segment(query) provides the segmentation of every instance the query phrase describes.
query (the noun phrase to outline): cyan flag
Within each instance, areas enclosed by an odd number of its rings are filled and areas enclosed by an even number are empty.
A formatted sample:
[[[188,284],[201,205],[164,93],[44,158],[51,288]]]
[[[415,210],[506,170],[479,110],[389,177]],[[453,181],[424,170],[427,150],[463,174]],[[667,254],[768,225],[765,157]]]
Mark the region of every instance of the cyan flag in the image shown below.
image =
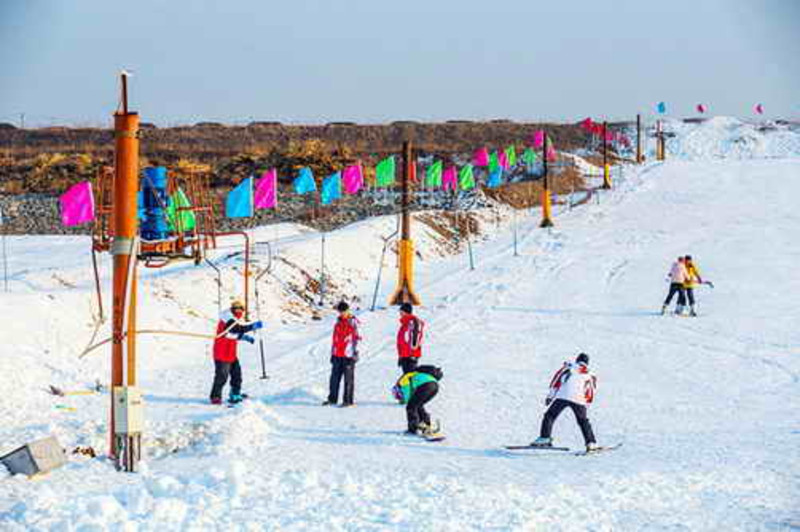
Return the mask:
[[[304,194],[316,191],[316,186],[312,171],[307,167],[302,167],[298,176],[293,183],[293,188],[297,194]]]
[[[666,106],[665,102],[662,101],[657,104],[657,112],[660,114],[664,114],[666,111]]]
[[[503,168],[498,168],[489,173],[487,184],[488,188],[494,188],[499,187],[502,183]]]
[[[253,178],[249,177],[244,180],[228,194],[226,201],[226,216],[229,218],[253,217]]]
[[[321,202],[323,205],[327,205],[336,200],[341,198],[341,172],[337,172],[323,180],[321,194]]]

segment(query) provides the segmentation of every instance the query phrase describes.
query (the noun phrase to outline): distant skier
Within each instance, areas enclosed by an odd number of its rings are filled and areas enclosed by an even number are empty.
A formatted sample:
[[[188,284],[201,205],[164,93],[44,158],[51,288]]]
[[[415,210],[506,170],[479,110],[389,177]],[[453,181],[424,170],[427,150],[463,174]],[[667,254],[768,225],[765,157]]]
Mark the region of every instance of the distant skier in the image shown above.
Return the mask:
[[[697,316],[695,309],[694,287],[698,284],[703,284],[704,282],[701,277],[699,272],[690,255],[687,255],[683,258],[687,273],[686,279],[684,283],[684,287],[690,308],[690,312],[689,315],[693,317]]]
[[[688,277],[684,257],[680,257],[672,265],[667,277],[670,282],[670,286],[668,294],[664,302],[661,311],[661,315],[665,314],[670,303],[676,293],[678,296],[675,314],[682,314],[684,308],[686,303],[684,286]]]
[[[565,362],[552,378],[548,395],[544,404],[549,407],[544,416],[541,424],[540,435],[531,445],[546,447],[552,446],[552,425],[565,408],[570,408],[574,414],[583,436],[587,452],[597,449],[596,440],[589,420],[587,416],[587,406],[592,403],[597,385],[596,377],[590,373],[588,366],[590,357],[584,353],[580,353],[574,363]]]
[[[222,390],[230,376],[230,392],[228,402],[234,404],[242,401],[244,397],[241,392],[242,378],[241,367],[237,355],[237,343],[242,340],[253,344],[256,340],[246,333],[263,328],[262,321],[249,322],[245,321],[245,306],[240,300],[234,300],[231,304],[230,309],[222,313],[216,329],[216,335],[213,347],[213,355],[215,367],[215,374],[210,397],[211,404],[222,404]]]
[[[342,300],[336,307],[339,315],[333,330],[330,362],[332,366],[329,384],[329,394],[327,400],[322,405],[336,405],[338,401],[340,381],[344,378],[343,407],[354,406],[354,378],[355,366],[358,359],[358,343],[361,338],[358,331],[359,323],[356,317],[350,313],[348,304]]]
[[[413,314],[413,306],[409,303],[403,303],[400,307],[400,326],[397,336],[398,366],[400,366],[404,374],[410,372],[415,368],[422,353],[422,344],[424,333],[425,323]]]
[[[394,397],[402,404],[406,404],[407,422],[407,433],[428,436],[432,436],[438,429],[432,425],[430,417],[424,406],[436,396],[439,390],[438,381],[442,379],[443,373],[440,368],[430,365],[421,366],[413,371],[404,373],[398,380],[392,389]]]

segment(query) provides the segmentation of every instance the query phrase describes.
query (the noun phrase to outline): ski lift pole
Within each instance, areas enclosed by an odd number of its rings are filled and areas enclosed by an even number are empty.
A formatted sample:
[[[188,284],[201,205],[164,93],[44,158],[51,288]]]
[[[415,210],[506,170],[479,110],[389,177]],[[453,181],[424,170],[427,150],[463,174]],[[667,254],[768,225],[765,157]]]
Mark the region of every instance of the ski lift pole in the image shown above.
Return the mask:
[[[512,205],[513,213],[513,244],[514,256],[517,257],[519,256],[518,249],[518,237],[517,214],[517,210]]]
[[[271,271],[272,261],[271,259],[272,255],[271,247],[269,243],[267,243],[269,260],[268,265],[262,272],[258,274],[254,280],[255,302],[257,318],[259,321],[261,318],[259,288],[259,282],[263,276]],[[261,380],[265,380],[269,378],[265,369],[265,359],[263,337],[263,329],[258,330],[259,342],[259,346],[262,374],[260,378]]]
[[[7,252],[7,235],[4,229],[2,236],[3,261],[4,277],[4,291],[7,292],[9,291],[8,286],[8,275]],[[0,225],[2,225],[2,221],[0,218]]]
[[[325,250],[326,234],[323,230],[321,240],[321,257],[320,282],[320,293],[319,306],[322,307],[324,303],[325,291]]]
[[[395,230],[392,234],[387,237],[383,238],[384,242],[380,260],[378,272],[370,311],[374,312],[376,305],[377,297],[380,285],[381,278],[385,257],[386,251],[388,247],[389,242],[398,234],[398,230]]]
[[[210,265],[215,271],[217,275],[217,290],[218,294],[217,296],[218,314],[221,314],[221,272],[219,268],[210,260],[206,256],[204,259],[206,263]]]

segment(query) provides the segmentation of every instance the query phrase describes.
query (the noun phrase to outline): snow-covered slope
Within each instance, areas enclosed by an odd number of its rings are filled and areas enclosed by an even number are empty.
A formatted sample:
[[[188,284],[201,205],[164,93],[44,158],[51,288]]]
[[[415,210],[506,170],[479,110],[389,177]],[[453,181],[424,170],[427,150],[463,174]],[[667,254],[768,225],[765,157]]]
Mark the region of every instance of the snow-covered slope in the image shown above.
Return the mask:
[[[751,161],[670,162],[625,172],[625,179],[596,201],[558,216],[553,230],[538,229],[538,213],[519,214],[520,256],[514,258],[509,220],[498,222],[492,239],[475,245],[476,270],[470,270],[466,255],[437,256],[435,235],[421,235],[418,287],[425,304],[418,312],[428,322],[425,360],[444,367],[442,390],[428,408],[442,422],[449,439],[436,445],[404,436],[404,410],[393,402],[387,390],[399,374],[393,347],[398,315],[392,307],[360,312],[365,340],[356,376],[356,408],[340,409],[319,406],[326,393],[331,315],[318,322],[295,318],[280,285],[262,290],[269,380],[261,381],[258,351],[248,347],[241,353],[249,402],[234,409],[206,405],[213,369],[206,340],[160,336],[141,336],[139,376],[147,401],[147,459],[140,475],[118,474],[106,460],[73,457],[69,465],[35,481],[0,473],[0,530],[386,530],[587,530],[781,530],[800,522],[800,429],[796,413],[800,407],[800,278],[795,271],[798,259],[800,159]],[[109,376],[107,349],[76,359],[92,335],[93,291],[86,240],[74,237],[10,238],[12,292],[0,294],[0,454],[36,437],[55,434],[66,448],[90,445],[104,452],[108,394],[54,398],[43,391],[47,384],[78,390]],[[589,353],[599,380],[598,398],[589,413],[601,443],[625,442],[616,452],[584,458],[550,454],[511,454],[502,445],[529,442],[537,435],[548,381],[560,364],[580,351]],[[143,275],[139,327],[210,333],[217,309],[216,285],[210,269],[181,266]],[[370,220],[328,235],[326,251],[334,277],[351,279],[342,290],[368,307],[384,236],[394,231],[394,219]],[[699,288],[699,319],[656,315],[666,291],[664,276],[672,259],[692,253],[716,289]],[[283,239],[277,254],[307,270],[319,259],[319,237],[299,226],[257,229],[255,240]],[[576,448],[582,444],[571,414],[556,423],[556,441]],[[236,290],[234,270],[242,265],[229,248],[217,256],[229,292]],[[394,283],[392,270],[384,271],[381,305]]]

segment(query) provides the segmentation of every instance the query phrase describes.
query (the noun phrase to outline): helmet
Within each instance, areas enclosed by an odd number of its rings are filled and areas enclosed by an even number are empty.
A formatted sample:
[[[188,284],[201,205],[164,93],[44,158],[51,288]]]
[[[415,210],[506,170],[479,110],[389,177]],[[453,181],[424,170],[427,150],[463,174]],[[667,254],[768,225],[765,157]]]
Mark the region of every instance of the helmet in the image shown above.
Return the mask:
[[[581,353],[577,356],[576,361],[578,363],[582,363],[588,365],[589,363],[589,355],[585,353]]]

